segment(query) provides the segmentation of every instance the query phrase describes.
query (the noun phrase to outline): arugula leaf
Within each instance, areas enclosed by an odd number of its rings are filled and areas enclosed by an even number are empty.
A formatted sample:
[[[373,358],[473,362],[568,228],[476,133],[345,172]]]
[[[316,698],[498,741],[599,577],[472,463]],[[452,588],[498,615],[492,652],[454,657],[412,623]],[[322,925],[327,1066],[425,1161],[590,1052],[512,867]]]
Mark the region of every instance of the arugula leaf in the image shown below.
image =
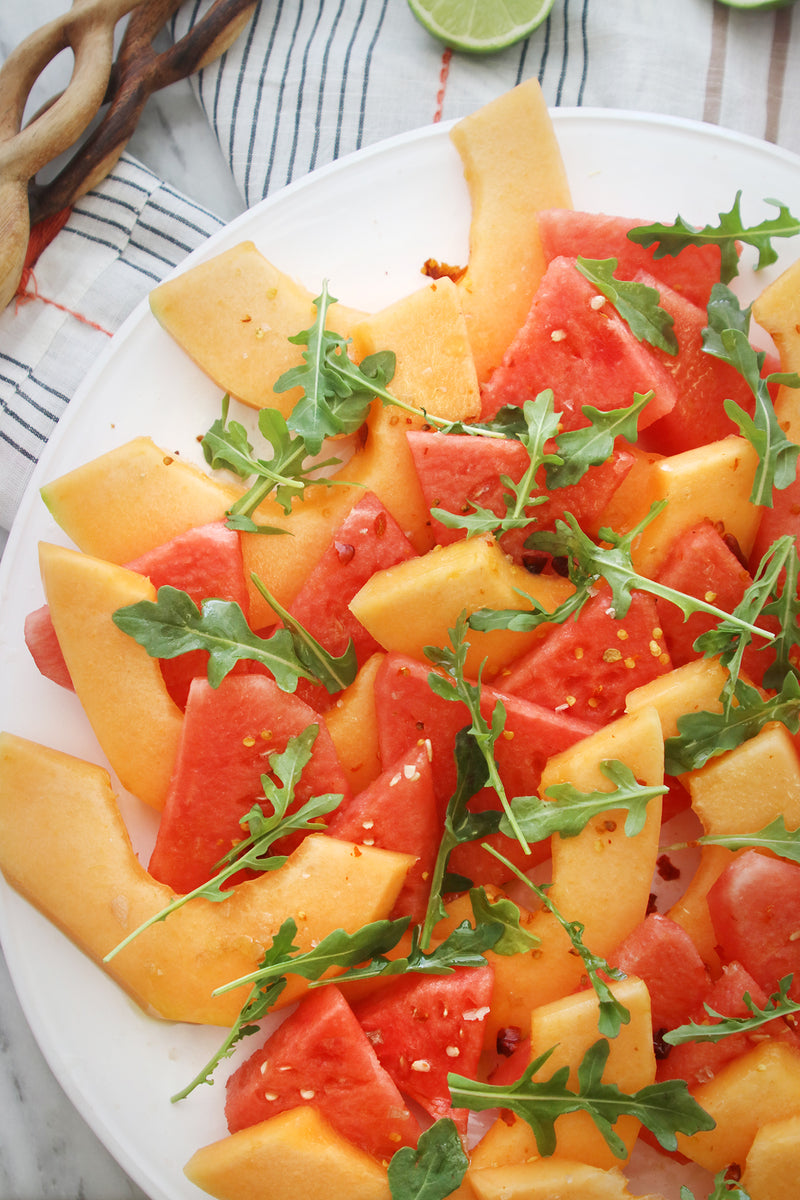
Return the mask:
[[[800,1012],[800,1004],[790,999],[788,993],[794,976],[790,974],[780,979],[778,991],[770,995],[762,1009],[756,1005],[749,992],[744,994],[743,1001],[751,1016],[730,1017],[716,1011],[705,1003],[704,1007],[709,1016],[715,1019],[715,1023],[703,1023],[689,1022],[663,1034],[662,1039],[672,1047],[689,1042],[719,1042],[729,1036],[758,1029],[773,1020]]]
[[[775,696],[764,699],[756,688],[739,680],[732,691],[736,705],[727,705],[720,713],[702,712],[683,714],[677,721],[678,734],[665,740],[665,772],[670,775],[678,775],[702,767],[709,759],[734,748],[755,735],[770,721],[782,721],[793,735],[800,730],[800,682],[794,674],[787,674],[781,689]]]
[[[542,467],[562,463],[560,456],[546,449],[546,443],[554,438],[558,430],[559,416],[555,413],[553,391],[548,389],[542,392],[533,400],[526,400],[521,409],[524,422],[524,430],[517,424],[514,428],[514,439],[522,443],[528,454],[528,465],[517,483],[507,476],[503,476],[501,481],[507,490],[504,496],[506,514],[500,514],[475,504],[471,513],[455,513],[435,507],[431,509],[431,514],[448,527],[466,529],[468,537],[489,534],[497,536],[511,529],[526,527],[534,517],[530,510],[546,502],[547,496],[536,483],[536,477]]]
[[[663,1148],[673,1152],[677,1146],[676,1133],[690,1134],[714,1128],[715,1122],[693,1099],[684,1080],[671,1080],[647,1086],[628,1096],[614,1084],[604,1083],[601,1077],[611,1048],[607,1039],[600,1039],[587,1050],[578,1069],[577,1091],[568,1087],[570,1071],[567,1066],[560,1067],[548,1080],[534,1080],[533,1076],[539,1072],[554,1051],[550,1049],[531,1062],[519,1079],[510,1085],[489,1085],[454,1074],[447,1075],[453,1105],[480,1112],[495,1108],[509,1109],[528,1123],[534,1133],[539,1153],[543,1157],[553,1154],[556,1146],[555,1121],[561,1114],[581,1110],[589,1114],[615,1156],[625,1158],[628,1148],[612,1127],[622,1114],[634,1115],[653,1134]]]
[[[228,421],[229,396],[224,396],[222,406],[222,416],[212,424],[201,443],[205,459],[213,469],[228,469],[244,479],[255,477],[255,481],[229,509],[227,523],[229,527],[253,532],[285,534],[286,530],[279,527],[260,525],[252,520],[252,515],[261,503],[271,494],[286,513],[290,513],[294,499],[303,496],[305,488],[313,484],[333,485],[333,481],[320,474],[323,469],[339,465],[341,460],[331,458],[305,466],[310,453],[303,438],[292,435],[282,414],[277,409],[267,408],[258,411],[258,428],[263,438],[273,447],[272,458],[256,458],[244,425],[234,420]]]
[[[634,400],[630,406],[607,410],[598,409],[590,405],[583,405],[582,412],[589,422],[589,426],[565,431],[557,435],[556,442],[561,460],[546,464],[546,487],[551,489],[568,486],[578,482],[590,467],[606,462],[613,452],[616,437],[622,437],[633,444],[638,438],[638,418],[648,403],[652,400],[654,393],[650,391],[644,394],[634,393]]]
[[[520,909],[507,897],[500,897],[490,900],[483,886],[470,889],[470,898],[473,912],[478,928],[485,924],[490,926],[500,923],[501,935],[492,947],[495,953],[505,956],[510,956],[536,948],[541,943],[538,937],[522,927]]]
[[[576,266],[579,272],[604,296],[609,300],[639,342],[646,342],[672,356],[677,356],[679,348],[674,329],[674,319],[660,304],[660,295],[657,289],[640,282],[615,278],[614,273],[618,265],[618,259],[591,260],[578,255]]]
[[[458,967],[484,967],[487,961],[484,952],[497,946],[503,934],[503,926],[498,920],[490,920],[474,927],[467,921],[462,922],[446,939],[427,953],[421,947],[421,927],[415,926],[412,931],[412,940],[408,955],[403,958],[388,959],[384,956],[375,956],[366,963],[348,969],[341,978],[347,981],[412,973],[435,975],[451,974]],[[311,987],[318,985],[312,982]]]
[[[192,650],[200,649],[208,652],[207,678],[213,687],[217,687],[240,659],[257,661],[268,669],[281,689],[293,693],[300,678],[321,683],[330,692],[336,692],[353,679],[357,667],[351,647],[339,660],[330,655],[290,618],[288,627],[279,628],[267,638],[260,637],[251,630],[238,602],[211,598],[204,600],[199,608],[186,592],[167,584],[158,589],[156,601],[144,600],[117,610],[111,615],[115,625],[143,646],[152,657],[173,658]]]
[[[216,1068],[225,1058],[230,1057],[238,1043],[246,1037],[259,1031],[258,1022],[266,1015],[277,1000],[286,983],[285,979],[281,978],[265,990],[256,985],[252,988],[240,1012],[220,1046],[192,1080],[170,1099],[175,1103],[187,1097],[201,1084],[214,1084],[213,1075]],[[262,959],[262,967],[267,968],[275,960],[283,960],[299,948],[292,943],[298,929],[293,918],[287,918],[273,938]]]
[[[526,541],[526,545],[565,560],[569,577],[576,591],[553,611],[548,612],[530,595],[525,596],[533,608],[504,610],[478,609],[468,619],[469,626],[478,630],[505,628],[523,631],[534,629],[543,622],[562,623],[579,610],[592,594],[598,582],[604,579],[612,590],[612,604],[616,617],[622,618],[628,613],[634,589],[645,591],[671,602],[687,617],[696,612],[704,612],[720,620],[727,620],[738,630],[772,641],[773,634],[698,598],[680,592],[638,573],[632,564],[631,547],[643,530],[664,508],[666,500],[652,505],[646,517],[625,535],[604,527],[598,531],[599,544],[594,542],[583,530],[572,513],[564,513],[564,519],[556,519],[554,531],[536,531]]]
[[[703,347],[706,352],[729,364],[745,379],[755,398],[754,417],[728,398],[724,403],[725,412],[739,427],[742,434],[757,451],[759,459],[750,499],[755,504],[772,506],[772,488],[784,489],[795,480],[799,446],[790,440],[778,423],[768,385],[775,382],[794,387],[800,386],[800,377],[795,373],[773,373],[765,377],[761,373],[765,356],[764,352],[757,352],[750,342],[748,336],[750,309],[742,310],[734,293],[722,284],[714,284],[708,308],[709,325],[703,331]]]
[[[392,1156],[388,1166],[388,1179],[392,1200],[444,1200],[456,1190],[462,1181],[470,1162],[452,1118],[440,1118],[420,1135],[416,1151],[411,1147],[403,1147]]]
[[[510,805],[528,842],[538,842],[556,833],[565,838],[577,836],[593,818],[612,809],[628,809],[625,826],[626,836],[633,837],[643,829],[650,800],[669,791],[665,785],[647,786],[640,784],[629,767],[617,760],[604,760],[600,765],[600,771],[616,786],[610,791],[601,790],[585,793],[569,783],[554,785],[546,789],[544,801],[535,795],[514,797]],[[500,824],[500,832],[506,832],[503,818]]]
[[[298,735],[289,738],[284,752],[273,751],[268,758],[270,767],[277,777],[277,782],[265,773],[261,777],[262,791],[272,807],[271,814],[265,814],[260,804],[255,804],[239,823],[249,832],[220,859],[217,872],[212,878],[189,892],[180,895],[137,927],[104,957],[103,962],[109,962],[147,928],[164,920],[192,899],[201,898],[216,902],[225,901],[232,893],[232,888],[226,886],[231,878],[244,869],[259,871],[279,869],[286,862],[286,855],[270,856],[269,849],[276,841],[293,832],[313,832],[326,828],[319,818],[334,810],[342,800],[342,794],[328,793],[312,796],[293,814],[289,810],[294,799],[295,787],[312,754],[313,744],[319,732],[319,726],[313,723]]]
[[[467,803],[487,782],[489,775],[488,763],[480,746],[466,727],[456,734],[455,753],[457,776],[456,788],[447,805],[442,836],[431,876],[430,892],[421,934],[421,945],[425,948],[429,947],[433,928],[437,920],[447,915],[442,899],[442,895],[449,857],[456,845],[498,832],[500,813],[490,810],[471,814],[467,808]]]
[[[289,630],[297,657],[330,694],[340,691],[353,682],[358,671],[358,662],[355,647],[351,638],[344,653],[338,657],[331,654],[274,597],[254,572],[250,577],[257,589],[280,619],[284,627]]]
[[[698,837],[693,844],[704,845],[718,845],[733,850],[748,848],[764,849],[782,858],[800,865],[800,829],[788,830],[784,817],[780,815],[760,830],[745,834],[705,834]]]
[[[678,216],[674,224],[670,225],[656,223],[631,230],[628,234],[629,240],[646,247],[655,246],[654,257],[677,256],[686,245],[717,244],[721,251],[721,279],[726,284],[739,273],[738,242],[745,242],[758,250],[757,270],[776,262],[777,252],[772,245],[772,238],[795,236],[800,230],[800,223],[780,201],[764,198],[766,203],[778,208],[778,215],[750,227],[745,227],[741,214],[741,191],[737,191],[731,210],[719,214],[719,223],[715,226],[711,224],[698,228],[690,225]]]
[[[738,1181],[728,1177],[728,1168],[723,1168],[714,1176],[713,1183],[714,1187],[706,1200],[751,1200],[750,1194],[742,1186]],[[696,1200],[689,1186],[682,1185],[680,1193],[680,1200]]]
[[[485,762],[487,771],[486,781],[497,793],[512,830],[512,836],[516,837],[525,852],[529,854],[529,848],[516,824],[494,755],[494,746],[504,727],[506,713],[504,705],[498,700],[494,705],[490,726],[481,712],[481,690],[480,675],[477,683],[468,682],[464,673],[469,643],[466,639],[467,616],[462,611],[454,628],[448,630],[452,647],[425,646],[423,651],[430,662],[441,668],[441,672],[430,672],[427,682],[437,696],[452,701],[464,703],[472,720],[467,733],[475,742]]]
[[[630,1013],[614,995],[605,978],[620,980],[626,977],[624,972],[610,965],[603,957],[593,953],[583,942],[584,926],[581,922],[567,919],[559,910],[548,894],[550,885],[539,887],[504,856],[485,842],[482,847],[505,865],[506,869],[534,893],[562,927],[572,943],[573,951],[581,958],[589,980],[598,998],[599,1010],[598,1028],[602,1035],[616,1037],[622,1025],[630,1022]]]
[[[325,328],[329,308],[335,301],[324,281],[321,294],[315,299],[316,317],[313,325],[288,339],[291,343],[307,347],[302,356],[304,362],[284,372],[274,385],[274,391],[281,393],[299,386],[304,394],[293,409],[287,423],[290,429],[303,441],[308,455],[318,454],[325,439],[353,432],[363,424],[372,401],[379,392],[383,392],[394,374],[395,356],[390,351],[374,355],[358,366],[347,355],[348,340]]]

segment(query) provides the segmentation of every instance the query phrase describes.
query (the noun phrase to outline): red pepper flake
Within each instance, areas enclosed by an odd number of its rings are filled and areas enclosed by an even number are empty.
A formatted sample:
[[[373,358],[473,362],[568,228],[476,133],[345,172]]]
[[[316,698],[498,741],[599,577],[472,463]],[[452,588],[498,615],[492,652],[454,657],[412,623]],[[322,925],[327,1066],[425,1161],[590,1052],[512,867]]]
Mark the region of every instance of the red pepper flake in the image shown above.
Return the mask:
[[[666,881],[671,881],[680,878],[680,869],[674,865],[674,864],[666,854],[662,854],[657,859],[657,868],[659,876]]]
[[[522,1039],[521,1029],[517,1025],[499,1028],[496,1039],[496,1047],[498,1054],[508,1058],[514,1053]]]

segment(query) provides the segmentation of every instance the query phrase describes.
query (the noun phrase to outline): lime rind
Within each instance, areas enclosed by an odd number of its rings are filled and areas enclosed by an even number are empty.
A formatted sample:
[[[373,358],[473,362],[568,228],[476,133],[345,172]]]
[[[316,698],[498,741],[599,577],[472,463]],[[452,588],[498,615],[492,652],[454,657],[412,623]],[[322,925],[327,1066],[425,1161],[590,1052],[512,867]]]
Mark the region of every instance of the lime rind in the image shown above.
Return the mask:
[[[476,54],[489,53],[504,49],[523,39],[545,21],[553,6],[555,0],[408,0],[410,10],[427,31],[450,48]]]

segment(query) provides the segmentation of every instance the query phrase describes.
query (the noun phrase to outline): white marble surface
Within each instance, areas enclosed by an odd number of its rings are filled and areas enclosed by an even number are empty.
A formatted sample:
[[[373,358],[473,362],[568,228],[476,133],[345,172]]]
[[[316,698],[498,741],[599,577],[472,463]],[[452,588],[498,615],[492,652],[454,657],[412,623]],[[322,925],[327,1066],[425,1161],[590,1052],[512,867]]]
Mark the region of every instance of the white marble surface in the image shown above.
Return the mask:
[[[5,1200],[147,1200],[143,1193],[117,1165],[64,1094],[45,1061],[29,1029],[4,961],[0,959],[0,1199]],[[161,177],[226,220],[235,216],[245,208],[221,153],[188,83],[178,83],[150,98],[128,150]],[[0,19],[0,60],[33,29],[65,10],[61,0],[6,0]],[[71,68],[67,61],[54,64],[37,84],[31,108],[53,93]],[[6,532],[0,529],[0,550],[4,544]]]

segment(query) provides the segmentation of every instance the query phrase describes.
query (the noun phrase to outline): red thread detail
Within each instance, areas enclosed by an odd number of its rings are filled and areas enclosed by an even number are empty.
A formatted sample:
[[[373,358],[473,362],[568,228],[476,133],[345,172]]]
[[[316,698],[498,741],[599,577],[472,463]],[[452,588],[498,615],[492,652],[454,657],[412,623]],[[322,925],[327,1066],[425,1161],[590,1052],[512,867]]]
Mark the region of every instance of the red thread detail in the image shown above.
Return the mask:
[[[434,115],[433,122],[438,123],[442,117],[443,108],[452,52],[451,48],[445,48],[442,56],[439,80],[440,85],[437,94],[437,107]]]
[[[24,264],[16,295],[17,306],[37,300],[54,307],[111,338],[112,333],[81,314],[39,293],[33,268],[44,249],[51,243],[63,227],[70,216],[71,208],[66,208],[41,220],[31,227]]]

